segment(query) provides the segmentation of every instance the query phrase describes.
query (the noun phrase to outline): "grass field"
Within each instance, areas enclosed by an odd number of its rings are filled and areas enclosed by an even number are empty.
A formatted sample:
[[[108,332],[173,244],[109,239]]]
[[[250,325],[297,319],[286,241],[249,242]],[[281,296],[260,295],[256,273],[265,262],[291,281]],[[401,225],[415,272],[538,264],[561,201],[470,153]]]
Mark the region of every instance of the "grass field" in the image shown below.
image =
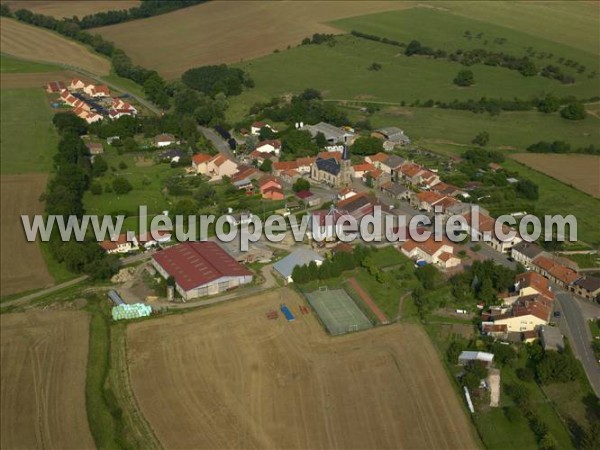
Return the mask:
[[[38,63],[20,59],[4,55],[0,55],[0,73],[27,73],[50,72],[56,71],[61,69],[60,66],[47,63]]]
[[[32,88],[28,89],[1,89],[0,94],[2,119],[1,126],[0,149],[1,166],[0,170],[2,174],[11,174],[41,172],[48,172],[52,167],[52,157],[56,150],[57,140],[57,135],[52,123],[53,114],[46,98],[45,92],[40,88]]]
[[[436,352],[422,329],[413,325],[394,325],[334,338],[328,336],[312,314],[299,317],[293,322],[265,319],[265,313],[282,302],[301,303],[302,299],[290,290],[280,289],[259,296],[186,314],[133,324],[128,327],[128,347],[133,389],[142,410],[165,448],[375,448],[478,448],[469,420],[443,369]]]
[[[1,385],[1,406],[0,446],[4,449],[27,448],[67,448],[90,449],[95,447],[88,424],[85,407],[85,388],[89,316],[83,312],[65,311],[38,311],[15,314],[4,314],[0,315]]]
[[[231,63],[263,56],[277,49],[283,50],[289,45],[298,45],[304,38],[316,33],[335,33],[339,30],[323,23],[336,19],[394,9],[403,9],[416,4],[412,2],[374,1],[370,2],[335,1],[321,2],[317,8],[310,2],[273,2],[265,1],[255,2],[229,1],[225,2],[210,2],[156,17],[96,29],[96,31],[122,48],[140,65],[155,69],[168,79],[175,78],[189,68],[208,64]],[[151,39],[153,45],[147,45]]]
[[[141,0],[95,0],[77,1],[55,0],[38,0],[34,1],[28,0],[4,0],[0,3],[7,4],[13,12],[21,8],[26,8],[36,13],[53,16],[59,18],[77,16],[81,18],[86,15],[113,10],[127,9],[138,6]]]
[[[568,154],[545,154],[521,153],[511,155],[515,160],[562,182],[598,198],[600,197],[600,157],[592,155]]]
[[[1,182],[1,250],[1,270],[0,295],[4,296],[37,288],[45,287],[53,283],[53,279],[47,269],[39,247],[39,243],[26,241],[21,222],[21,214],[33,215],[43,213],[43,204],[38,201],[40,195],[44,192],[48,177],[44,174],[16,175],[7,175],[3,174],[0,178]]]
[[[91,73],[98,75],[108,74],[110,70],[110,64],[109,60],[93,53],[83,46],[57,34],[40,28],[18,22],[15,20],[2,17],[0,21],[0,42],[3,53],[19,58],[41,62],[62,64],[81,68]]]

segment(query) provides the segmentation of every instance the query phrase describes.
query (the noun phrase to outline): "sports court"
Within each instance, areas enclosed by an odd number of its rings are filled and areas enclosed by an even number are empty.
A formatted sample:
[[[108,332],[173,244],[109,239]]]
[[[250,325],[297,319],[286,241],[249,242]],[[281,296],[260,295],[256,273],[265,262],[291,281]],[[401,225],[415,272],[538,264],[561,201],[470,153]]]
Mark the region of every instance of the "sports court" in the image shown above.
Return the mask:
[[[355,331],[367,329],[373,326],[369,320],[358,307],[349,295],[342,289],[338,289],[330,290],[326,287],[322,286],[318,290],[304,294],[318,315],[328,331],[332,335],[339,335]]]

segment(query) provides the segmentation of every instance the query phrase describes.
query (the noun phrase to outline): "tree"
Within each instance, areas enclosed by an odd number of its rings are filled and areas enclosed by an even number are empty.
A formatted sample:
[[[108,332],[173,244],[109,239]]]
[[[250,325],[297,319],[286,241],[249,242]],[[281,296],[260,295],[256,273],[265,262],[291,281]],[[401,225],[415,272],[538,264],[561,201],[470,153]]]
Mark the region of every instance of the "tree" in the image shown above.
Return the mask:
[[[571,120],[583,120],[587,115],[585,108],[583,104],[579,102],[570,103],[560,111],[561,116],[566,119]]]
[[[316,144],[320,149],[326,147],[328,143],[326,138],[324,134],[322,132],[318,132],[315,137],[315,142]]]
[[[197,214],[198,210],[198,205],[196,201],[192,199],[187,198],[178,201],[173,208],[173,214],[176,215],[187,216],[191,216]]]
[[[90,192],[94,195],[101,195],[103,191],[102,183],[98,180],[94,180],[90,185]]]
[[[123,148],[125,152],[134,152],[138,150],[138,145],[136,141],[133,137],[127,137],[123,142]]]
[[[82,135],[87,134],[88,126],[85,120],[75,115],[70,111],[68,112],[59,112],[54,115],[53,119],[53,123],[60,133],[70,132],[78,135]]]
[[[108,169],[108,165],[106,161],[102,156],[103,155],[96,155],[94,158],[92,166],[92,176],[97,177],[98,177],[105,173]]]
[[[441,275],[439,271],[432,265],[427,265],[415,271],[415,275],[422,285],[425,290],[434,290],[438,287],[441,282]]]
[[[539,101],[537,106],[538,110],[544,113],[552,113],[558,111],[560,104],[560,100],[555,97],[551,94],[548,94],[545,98]]]
[[[454,79],[453,82],[457,85],[463,87],[467,87],[473,85],[475,81],[474,80],[474,76],[472,71],[470,70],[461,70]]]
[[[267,158],[267,159],[263,160],[265,161],[260,165],[259,169],[264,172],[269,172],[269,174],[272,170],[272,160]]]
[[[298,178],[294,183],[292,187],[292,188],[294,192],[298,192],[310,190],[310,185],[309,181],[304,178]]]
[[[405,51],[405,55],[407,56],[411,56],[420,52],[422,47],[419,41],[415,40],[412,40],[407,46]]]
[[[524,198],[531,200],[537,200],[539,197],[538,186],[533,182],[524,178],[523,180],[519,180],[516,186],[516,191],[518,196]]]
[[[486,131],[482,131],[484,132],[479,132],[472,141],[472,143],[481,146],[485,146],[489,143],[490,137],[488,132]]]
[[[374,137],[367,136],[363,136],[356,139],[354,143],[351,148],[351,153],[358,155],[371,155],[383,151],[383,143],[381,140]]]
[[[318,148],[312,140],[311,134],[307,131],[292,129],[284,134],[281,140],[284,152],[292,154],[296,157],[316,155]]]
[[[462,341],[458,341],[454,340],[456,341],[452,341],[447,350],[446,355],[448,362],[452,364],[458,364],[458,358],[461,352],[465,349],[465,345]]]
[[[374,62],[368,67],[369,72],[370,71],[378,71],[382,69],[382,65],[380,63]]]
[[[129,181],[126,179],[122,177],[117,177],[113,180],[112,184],[112,188],[114,192],[118,195],[122,195],[126,194],[132,190],[133,188]]]

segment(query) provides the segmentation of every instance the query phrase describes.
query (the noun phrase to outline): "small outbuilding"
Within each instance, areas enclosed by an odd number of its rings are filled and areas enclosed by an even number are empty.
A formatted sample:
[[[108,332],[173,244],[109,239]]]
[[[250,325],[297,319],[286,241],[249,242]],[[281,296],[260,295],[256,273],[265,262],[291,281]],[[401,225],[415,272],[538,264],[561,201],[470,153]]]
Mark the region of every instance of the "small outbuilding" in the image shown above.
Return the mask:
[[[463,351],[459,356],[458,361],[460,365],[467,365],[475,361],[480,361],[488,367],[492,366],[494,356],[492,353],[476,351]]]
[[[319,267],[325,259],[314,251],[307,247],[303,247],[296,250],[273,265],[273,269],[288,283],[293,282],[292,275],[294,268],[298,266],[307,265],[313,260]]]
[[[564,351],[564,339],[562,334],[557,327],[547,326],[541,326],[540,329],[540,334],[539,334],[544,350]]]

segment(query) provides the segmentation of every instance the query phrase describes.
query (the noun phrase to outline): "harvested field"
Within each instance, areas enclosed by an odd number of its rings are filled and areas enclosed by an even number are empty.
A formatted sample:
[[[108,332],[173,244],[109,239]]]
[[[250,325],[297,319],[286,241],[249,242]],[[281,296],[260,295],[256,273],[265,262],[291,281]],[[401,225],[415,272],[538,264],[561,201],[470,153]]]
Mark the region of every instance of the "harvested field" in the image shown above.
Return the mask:
[[[110,70],[110,62],[106,59],[92,53],[85,47],[49,31],[36,27],[20,23],[15,20],[2,17],[0,23],[0,43],[3,53],[24,59],[69,65],[76,66],[97,75],[107,75]]]
[[[312,2],[228,1],[224,2],[209,2],[156,17],[100,28],[94,30],[126,51],[135,63],[154,69],[170,80],[190,68],[209,64],[232,63],[264,56],[277,49],[283,50],[289,45],[296,46],[305,38],[317,33],[340,33],[338,29],[323,23],[342,18],[415,6],[413,2],[373,1],[366,2],[338,1],[319,2],[318,6]]]
[[[69,81],[76,77],[88,82],[92,82],[84,77],[73,71],[57,71],[55,72],[21,73],[0,73],[0,85],[3,89],[22,88],[40,88],[45,87],[45,84],[50,81]]]
[[[477,444],[468,418],[431,342],[420,327],[408,324],[397,324],[333,338],[328,336],[312,314],[297,316],[294,322],[267,319],[264,314],[284,302],[294,310],[303,300],[292,290],[281,288],[255,297],[224,304],[186,314],[132,324],[128,328],[128,348],[133,389],[143,413],[165,448],[345,448],[476,448]]]
[[[82,312],[53,312],[31,310],[25,313],[1,314],[0,321],[1,402],[0,448],[8,450],[14,449],[55,448],[87,449],[95,447],[88,425],[85,404],[85,384],[88,344],[89,315]]]
[[[0,266],[0,296],[2,296],[42,287],[52,284],[53,280],[47,269],[37,242],[27,242],[22,227],[20,215],[25,214],[31,215],[43,213],[43,204],[38,201],[40,195],[45,189],[48,176],[44,174],[30,174],[26,175],[1,175],[1,205]]]
[[[54,0],[39,0],[35,1],[27,0],[5,0],[0,3],[7,4],[13,12],[23,7],[34,12],[59,18],[77,16],[81,18],[86,15],[112,10],[118,10],[127,9],[138,6],[141,0],[88,0],[82,1]]]
[[[511,155],[512,158],[534,169],[600,199],[600,157],[594,155],[572,154],[547,154],[521,153]]]

